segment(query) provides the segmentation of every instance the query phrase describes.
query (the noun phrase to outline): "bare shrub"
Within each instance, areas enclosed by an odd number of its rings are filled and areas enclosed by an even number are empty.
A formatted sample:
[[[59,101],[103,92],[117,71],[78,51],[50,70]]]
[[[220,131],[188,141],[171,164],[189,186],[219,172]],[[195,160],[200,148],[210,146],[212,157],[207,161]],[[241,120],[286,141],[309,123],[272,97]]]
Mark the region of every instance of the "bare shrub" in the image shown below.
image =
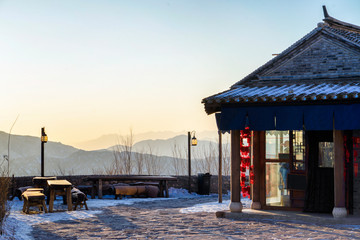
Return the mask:
[[[163,167],[160,163],[160,159],[156,152],[155,154],[150,144],[149,146],[148,144],[148,148],[146,152],[146,157],[145,166],[146,170],[149,175],[158,175],[163,172]]]
[[[105,166],[104,165],[102,169],[98,168],[92,168],[92,174],[95,175],[104,175],[106,171],[107,167]],[[110,175],[112,174],[107,174]]]
[[[65,170],[67,169],[63,168],[65,167],[59,163],[57,163],[57,169],[53,171],[54,175],[59,176],[70,176],[75,174],[75,172],[73,168]]]
[[[219,160],[219,140],[215,138],[215,141],[210,141],[206,144],[199,144],[198,147],[192,148],[192,162],[191,160],[192,168],[192,172],[202,173],[206,172],[213,173],[218,173]],[[226,176],[230,175],[230,155],[229,138],[228,134],[223,134],[224,138],[222,145],[222,174]]]
[[[104,168],[105,173],[109,175],[122,174],[125,172],[124,161],[123,153],[121,151],[121,147],[120,149],[119,145],[116,145],[114,150],[113,151],[114,156],[114,160],[111,165],[107,167],[105,165]]]
[[[145,159],[145,157],[143,153],[143,150],[142,150],[139,152],[134,153],[135,165],[135,173],[139,175],[143,174],[144,165]]]
[[[120,146],[122,146],[123,150],[124,155],[125,153],[125,159],[124,166],[126,175],[127,174],[131,174],[133,166],[132,165],[132,150],[134,142],[132,129],[130,129],[130,134],[122,138],[121,141],[122,141]]]
[[[203,146],[200,150],[200,154],[198,151],[197,158],[198,158],[197,162],[201,171],[202,172],[211,173],[217,169],[217,161],[218,151],[215,144],[213,142],[209,142],[207,146]]]
[[[3,160],[0,164],[0,236],[4,234],[4,224],[6,220],[6,219],[10,214],[10,205],[8,201],[9,192],[11,184],[10,173],[10,153],[11,133],[13,128],[15,124],[19,117],[20,116],[17,116],[10,129],[8,137],[8,151],[7,155],[3,155]],[[4,162],[7,162],[7,166],[5,166]]]
[[[112,165],[113,169],[114,167],[113,172],[116,174],[131,174],[133,169],[132,158],[132,151],[134,142],[133,133],[132,129],[130,129],[130,133],[128,135],[124,136],[119,136],[117,140],[117,145],[115,146],[113,150],[114,156],[114,161]]]
[[[186,152],[186,148],[184,147],[180,147],[175,141],[172,147],[173,167],[173,168],[175,175],[184,175],[185,173],[186,168],[184,159],[185,159]]]
[[[10,206],[8,203],[8,195],[11,182],[10,178],[7,175],[7,170],[1,169],[0,184],[0,235],[2,235],[4,231],[3,226],[4,228],[4,223],[9,215],[10,213]]]

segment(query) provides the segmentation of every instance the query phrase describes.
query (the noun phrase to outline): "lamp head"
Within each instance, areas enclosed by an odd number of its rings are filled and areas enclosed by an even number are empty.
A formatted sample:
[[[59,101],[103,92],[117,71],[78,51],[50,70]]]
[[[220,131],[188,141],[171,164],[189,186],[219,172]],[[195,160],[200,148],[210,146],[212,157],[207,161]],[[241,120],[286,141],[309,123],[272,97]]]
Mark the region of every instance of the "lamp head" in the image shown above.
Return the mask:
[[[195,136],[193,138],[192,136],[191,142],[192,147],[193,146],[197,146],[197,140]]]
[[[41,142],[42,142],[46,143],[48,141],[48,137],[45,132],[45,128],[42,128],[41,137]]]

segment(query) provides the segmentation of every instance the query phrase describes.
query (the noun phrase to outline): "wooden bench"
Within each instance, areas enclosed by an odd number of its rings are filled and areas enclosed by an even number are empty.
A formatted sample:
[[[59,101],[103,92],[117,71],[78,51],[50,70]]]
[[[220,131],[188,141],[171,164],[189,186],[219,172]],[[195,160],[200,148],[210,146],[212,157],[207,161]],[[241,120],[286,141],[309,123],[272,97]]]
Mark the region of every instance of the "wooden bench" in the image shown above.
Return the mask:
[[[44,189],[42,188],[29,188],[25,190],[28,192],[37,192],[44,193]]]
[[[33,206],[35,206],[39,208],[39,211],[45,211],[46,214],[47,212],[47,210],[45,202],[45,195],[40,191],[43,191],[43,189],[39,190],[35,190],[27,189],[22,195],[23,201],[24,199],[23,208],[23,212],[29,214],[29,208]]]
[[[159,188],[155,186],[116,186],[115,184],[114,188],[115,194],[115,198],[116,200],[119,196],[120,198],[120,199],[124,196],[140,196],[153,197],[157,197],[159,193]]]
[[[136,182],[132,183],[129,183],[129,185],[134,186],[142,186],[149,185],[153,186],[160,187],[160,186],[159,182]]]
[[[103,181],[108,182],[114,181],[119,182],[136,182],[134,181],[141,182],[152,182],[150,183],[158,182],[159,188],[160,189],[159,196],[162,197],[169,197],[168,188],[168,184],[166,184],[170,181],[176,181],[177,179],[176,177],[164,176],[157,176],[135,175],[110,175],[112,176],[106,175],[101,175],[99,176],[91,176],[84,178],[84,181],[91,181],[93,186],[92,190],[91,199],[95,198],[96,192],[96,190],[98,194],[98,198],[101,199],[103,194]]]
[[[161,197],[160,191],[161,187],[159,182],[135,182],[133,183],[129,183],[130,186],[147,186],[145,192],[146,190],[146,196],[149,197],[153,197],[151,198],[157,197]]]

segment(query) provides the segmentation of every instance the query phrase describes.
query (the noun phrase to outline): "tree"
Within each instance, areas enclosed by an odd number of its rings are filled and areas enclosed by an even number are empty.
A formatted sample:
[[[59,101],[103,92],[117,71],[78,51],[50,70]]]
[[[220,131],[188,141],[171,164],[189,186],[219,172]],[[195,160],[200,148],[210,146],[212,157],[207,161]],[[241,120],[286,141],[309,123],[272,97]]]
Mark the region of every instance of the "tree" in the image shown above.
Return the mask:
[[[130,128],[130,132],[128,135],[124,136],[119,136],[117,140],[117,145],[115,146],[113,151],[114,155],[114,159],[113,166],[115,174],[132,174],[133,169],[132,158],[132,153],[134,141],[132,128],[131,130]]]

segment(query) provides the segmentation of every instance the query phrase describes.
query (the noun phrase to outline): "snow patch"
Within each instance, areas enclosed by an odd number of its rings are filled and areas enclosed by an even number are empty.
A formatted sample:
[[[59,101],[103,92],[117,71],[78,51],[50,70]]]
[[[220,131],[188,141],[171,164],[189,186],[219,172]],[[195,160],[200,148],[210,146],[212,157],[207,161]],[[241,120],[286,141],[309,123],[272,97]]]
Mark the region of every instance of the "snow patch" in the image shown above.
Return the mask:
[[[192,207],[184,208],[180,209],[180,213],[187,213],[206,212],[215,212],[220,211],[229,210],[230,199],[226,201],[221,202],[223,203],[214,202],[199,204],[197,204]],[[243,208],[250,208],[251,202],[251,200],[247,199],[242,199]]]
[[[33,226],[38,224],[54,222],[62,220],[68,221],[69,220],[77,220],[95,217],[95,215],[102,212],[101,208],[122,205],[130,205],[141,202],[161,201],[170,199],[189,198],[198,198],[209,197],[207,196],[199,195],[195,193],[190,193],[184,189],[169,188],[169,194],[170,198],[125,198],[118,200],[113,199],[113,196],[106,196],[102,199],[90,199],[86,202],[90,210],[66,211],[67,206],[62,204],[62,198],[56,199],[54,203],[54,213],[45,213],[25,214],[22,212],[23,202],[15,198],[11,203],[11,209],[9,217],[6,220],[4,224],[4,234],[0,239],[13,239],[12,236],[19,240],[32,240],[31,233]],[[216,211],[228,209],[229,201],[225,201],[221,204],[217,203],[209,203],[199,204],[189,208],[185,208],[180,210],[182,213],[203,212],[216,212]],[[244,200],[243,204],[247,202]]]

